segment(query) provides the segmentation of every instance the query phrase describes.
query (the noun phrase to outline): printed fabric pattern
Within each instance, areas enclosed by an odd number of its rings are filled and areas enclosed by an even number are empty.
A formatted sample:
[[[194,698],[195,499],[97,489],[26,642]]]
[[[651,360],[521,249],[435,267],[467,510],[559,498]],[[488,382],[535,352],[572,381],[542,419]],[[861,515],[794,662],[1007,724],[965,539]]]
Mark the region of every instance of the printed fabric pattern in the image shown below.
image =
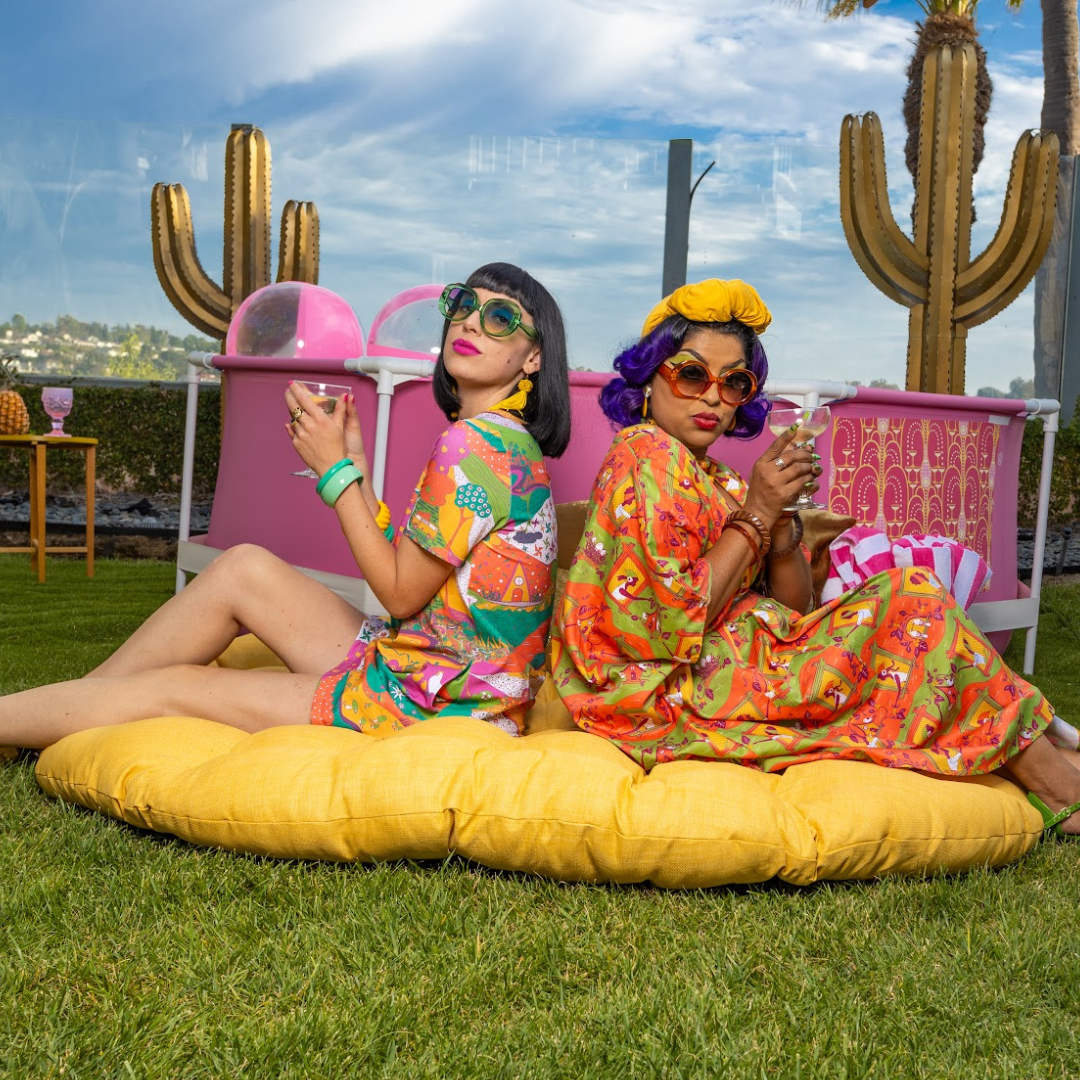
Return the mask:
[[[517,421],[495,412],[453,423],[436,441],[434,452],[404,517],[403,534],[454,568],[426,607],[389,629],[369,619],[344,662],[322,678],[313,703],[312,722],[347,727],[380,736],[435,716],[467,716],[486,720],[513,735],[522,733],[525,713],[542,683],[552,608],[557,547],[554,505],[545,464],[537,443]]]
[[[749,572],[725,608],[707,623],[712,571],[703,554],[716,543],[731,508],[719,490],[743,504],[747,485],[731,469],[714,462],[698,463],[684,446],[653,425],[638,425],[618,433],[595,482],[592,507],[556,619],[551,658],[556,685],[579,727],[610,740],[645,768],[676,759],[728,760],[772,772],[816,759],[847,758],[956,777],[991,772],[1026,746],[1046,728],[1054,714],[1040,692],[1011,671],[930,570],[916,567],[889,569],[804,616],[753,590]]]

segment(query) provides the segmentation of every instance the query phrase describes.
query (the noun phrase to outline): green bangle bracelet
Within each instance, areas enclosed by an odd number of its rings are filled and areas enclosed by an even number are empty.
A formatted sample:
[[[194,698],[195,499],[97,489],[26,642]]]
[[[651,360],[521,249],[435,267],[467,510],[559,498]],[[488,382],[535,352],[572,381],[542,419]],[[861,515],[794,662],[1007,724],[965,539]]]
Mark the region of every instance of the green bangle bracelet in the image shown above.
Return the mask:
[[[332,508],[343,492],[355,482],[362,484],[364,478],[362,472],[351,463],[338,470],[324,482],[323,490],[319,494],[326,505]]]
[[[328,469],[319,480],[316,487],[317,494],[321,495],[323,490],[331,478],[336,475],[339,471],[352,464],[351,458],[343,458]]]

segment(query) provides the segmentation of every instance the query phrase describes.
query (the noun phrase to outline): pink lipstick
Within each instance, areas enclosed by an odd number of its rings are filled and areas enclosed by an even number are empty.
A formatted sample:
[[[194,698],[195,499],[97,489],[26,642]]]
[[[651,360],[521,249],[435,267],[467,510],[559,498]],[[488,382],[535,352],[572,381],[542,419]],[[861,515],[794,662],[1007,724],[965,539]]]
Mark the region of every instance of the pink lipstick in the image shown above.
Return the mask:
[[[480,351],[478,347],[470,341],[462,338],[452,340],[451,348],[459,355],[478,355]]]

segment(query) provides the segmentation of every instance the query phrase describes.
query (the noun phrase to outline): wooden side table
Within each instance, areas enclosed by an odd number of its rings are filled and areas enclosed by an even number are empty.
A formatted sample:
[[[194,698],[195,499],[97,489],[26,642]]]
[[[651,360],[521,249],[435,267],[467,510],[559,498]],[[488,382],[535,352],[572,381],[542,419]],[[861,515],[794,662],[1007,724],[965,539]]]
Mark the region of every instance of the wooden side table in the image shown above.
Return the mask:
[[[45,582],[47,553],[85,553],[87,577],[92,577],[94,568],[94,504],[97,439],[71,436],[59,437],[40,435],[0,435],[0,447],[25,448],[30,451],[30,547],[0,547],[2,553],[31,553],[31,570],[36,570],[39,582]],[[49,449],[82,451],[85,456],[86,511],[84,544],[46,548],[46,477],[47,453]]]

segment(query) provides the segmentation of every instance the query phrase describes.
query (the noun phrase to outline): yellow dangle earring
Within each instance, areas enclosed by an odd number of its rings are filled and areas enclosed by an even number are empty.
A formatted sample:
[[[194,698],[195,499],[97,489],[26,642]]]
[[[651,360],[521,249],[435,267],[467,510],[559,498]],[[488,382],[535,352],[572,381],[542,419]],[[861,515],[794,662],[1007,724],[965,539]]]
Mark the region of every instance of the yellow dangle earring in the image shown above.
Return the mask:
[[[512,395],[496,404],[493,408],[517,413],[520,417],[526,408],[528,399],[527,395],[532,390],[534,385],[527,375],[524,375],[518,383],[516,392]]]
[[[651,396],[651,386],[646,386],[643,393],[642,416],[642,421],[647,420],[648,416],[649,400]]]

